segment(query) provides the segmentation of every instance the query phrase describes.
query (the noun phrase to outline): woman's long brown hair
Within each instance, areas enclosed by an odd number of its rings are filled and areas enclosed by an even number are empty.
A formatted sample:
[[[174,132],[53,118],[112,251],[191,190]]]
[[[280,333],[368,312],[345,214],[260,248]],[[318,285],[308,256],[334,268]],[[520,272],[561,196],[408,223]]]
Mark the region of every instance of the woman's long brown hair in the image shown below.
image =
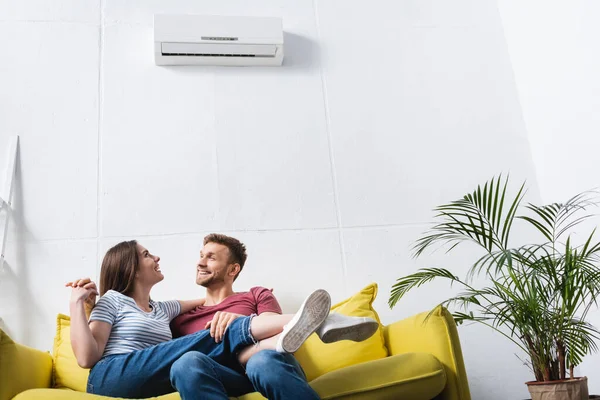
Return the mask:
[[[139,259],[137,245],[137,241],[133,240],[119,243],[107,251],[102,263],[100,275],[100,294],[103,295],[109,290],[114,290],[123,294],[129,294],[133,289],[135,275],[138,269]]]

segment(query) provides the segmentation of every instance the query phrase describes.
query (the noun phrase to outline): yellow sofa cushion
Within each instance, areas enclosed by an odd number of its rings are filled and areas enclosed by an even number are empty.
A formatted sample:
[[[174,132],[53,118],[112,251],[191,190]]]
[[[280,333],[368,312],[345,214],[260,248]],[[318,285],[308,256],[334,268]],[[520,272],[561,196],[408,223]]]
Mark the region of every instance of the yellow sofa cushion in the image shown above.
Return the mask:
[[[37,400],[41,399],[46,400],[97,400],[120,399],[122,398],[111,398],[103,396],[79,392],[68,389],[33,389],[21,393],[12,400]],[[164,400],[180,400],[180,397],[178,393],[172,393],[162,396],[149,398],[147,399]]]
[[[439,306],[430,312],[424,312],[391,324],[384,328],[384,336],[390,354],[400,354],[408,352],[425,352],[433,354],[445,368],[447,379],[447,383],[441,397],[447,400],[462,400],[471,398],[458,332],[453,318],[449,311],[443,307]]]
[[[259,392],[254,392],[252,393],[246,394],[242,396],[237,398],[239,400],[267,400],[266,398],[262,396]]]
[[[377,283],[372,283],[351,297],[333,306],[331,310],[342,314],[352,316],[370,317],[380,322],[380,328],[372,337],[362,342],[344,341],[328,344],[321,342],[317,335],[313,334],[294,355],[300,363],[303,368],[308,380],[311,381],[329,372],[349,366],[386,357],[388,354],[385,344],[379,317],[372,306],[377,294]]]
[[[77,363],[76,359],[71,346],[70,335],[70,317],[62,314],[58,314],[57,319],[57,330],[54,342],[53,354],[54,366],[54,387],[59,388],[66,388],[82,392],[86,392],[89,370],[81,368]]]
[[[121,398],[114,398],[91,394],[74,391],[70,389],[33,389],[22,392],[12,400],[38,400],[42,399],[47,400],[106,400],[110,399],[117,400],[125,400]],[[147,398],[147,400],[181,400],[180,396],[177,392],[172,393],[156,397]],[[238,399],[249,400],[266,400],[258,393],[253,393],[241,397]],[[237,398],[230,398],[231,400],[235,400]]]
[[[28,389],[38,387],[49,387],[51,380],[51,368],[52,360],[49,354],[16,343],[4,332],[0,329],[0,399],[12,399],[16,394]]]
[[[441,363],[432,354],[422,353],[407,353],[400,355],[392,356],[355,365],[328,373],[312,381],[311,385],[323,400],[334,399],[347,399],[358,400],[367,399],[388,400],[396,399],[429,400],[438,395],[443,389],[446,383],[445,371]]]

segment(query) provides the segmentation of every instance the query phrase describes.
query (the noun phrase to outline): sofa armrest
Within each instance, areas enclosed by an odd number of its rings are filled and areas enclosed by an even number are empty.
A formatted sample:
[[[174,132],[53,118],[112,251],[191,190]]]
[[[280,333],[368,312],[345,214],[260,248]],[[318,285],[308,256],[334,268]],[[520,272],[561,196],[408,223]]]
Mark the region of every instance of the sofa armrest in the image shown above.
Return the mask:
[[[0,330],[0,399],[11,399],[19,393],[29,389],[38,388],[49,388],[51,385],[52,369],[52,359],[50,354],[24,346],[14,342],[7,334]]]
[[[436,307],[425,323],[425,319],[430,312],[425,312],[391,324],[384,328],[384,336],[387,347],[391,355],[413,352],[421,352],[433,354],[444,366],[447,377],[447,383],[440,397],[445,400],[471,400],[470,393],[456,324],[448,310],[442,307]]]

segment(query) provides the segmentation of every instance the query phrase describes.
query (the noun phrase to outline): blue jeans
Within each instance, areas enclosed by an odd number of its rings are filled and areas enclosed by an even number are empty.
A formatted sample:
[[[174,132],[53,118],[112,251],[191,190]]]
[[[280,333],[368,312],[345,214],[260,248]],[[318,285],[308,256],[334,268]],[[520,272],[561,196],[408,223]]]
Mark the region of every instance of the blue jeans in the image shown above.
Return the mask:
[[[134,351],[129,353],[109,356],[102,359],[92,368],[88,379],[87,392],[112,397],[139,398],[157,396],[175,391],[171,383],[171,372],[173,364],[190,351],[203,353],[219,364],[233,371],[240,368],[237,358],[237,353],[244,348],[253,344],[254,340],[250,333],[250,325],[251,317],[240,317],[233,321],[226,331],[222,340],[219,344],[211,337],[209,331],[205,330],[141,350]],[[196,394],[186,397],[181,393],[183,399],[211,398],[203,395],[204,388],[198,384],[195,389]],[[185,380],[195,381],[195,377],[188,373]]]
[[[316,392],[309,386],[302,368],[293,355],[280,353],[273,350],[264,350],[251,357],[246,366],[246,373],[248,378],[252,383],[255,390],[259,392],[266,398],[272,400],[319,400],[320,398]]]
[[[255,391],[272,400],[285,399],[320,399],[308,384],[303,371],[296,359],[291,354],[283,354],[270,350],[264,350],[252,356],[248,362],[245,372],[237,361],[237,353],[246,346],[253,344],[254,340],[250,334],[250,317],[240,317],[232,322],[226,331],[222,343],[215,343],[208,329],[145,349],[125,354],[106,357],[99,361],[90,371],[87,392],[114,397],[136,398],[157,396],[177,390],[183,399],[227,400],[229,396],[237,397]]]
[[[302,369],[297,360],[290,354],[284,354],[271,350],[263,350],[252,356],[246,365],[245,376],[243,371],[235,371],[219,364],[209,357],[201,353],[193,351],[187,353],[174,363],[171,372],[171,381],[174,387],[180,392],[182,399],[188,399],[227,400],[229,396],[237,397],[247,393],[257,391],[270,400],[318,400],[320,396],[309,386]]]

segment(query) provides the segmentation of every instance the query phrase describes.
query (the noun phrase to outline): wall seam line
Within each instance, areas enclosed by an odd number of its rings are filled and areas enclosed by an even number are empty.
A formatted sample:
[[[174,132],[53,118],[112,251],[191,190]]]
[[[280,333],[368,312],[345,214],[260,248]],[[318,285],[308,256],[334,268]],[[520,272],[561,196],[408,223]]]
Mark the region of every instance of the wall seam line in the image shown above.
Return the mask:
[[[343,288],[346,295],[348,294],[347,286],[348,282],[347,277],[347,266],[345,245],[342,225],[341,210],[339,204],[339,197],[338,184],[335,166],[335,160],[333,148],[333,144],[328,96],[327,87],[322,60],[322,52],[318,56],[319,66],[319,72],[321,83],[324,112],[325,114],[326,132],[328,144],[330,170],[333,188],[333,196],[339,242],[340,246],[340,255],[342,267]],[[317,39],[320,44],[321,41],[321,33],[316,0],[313,0],[313,9]]]

